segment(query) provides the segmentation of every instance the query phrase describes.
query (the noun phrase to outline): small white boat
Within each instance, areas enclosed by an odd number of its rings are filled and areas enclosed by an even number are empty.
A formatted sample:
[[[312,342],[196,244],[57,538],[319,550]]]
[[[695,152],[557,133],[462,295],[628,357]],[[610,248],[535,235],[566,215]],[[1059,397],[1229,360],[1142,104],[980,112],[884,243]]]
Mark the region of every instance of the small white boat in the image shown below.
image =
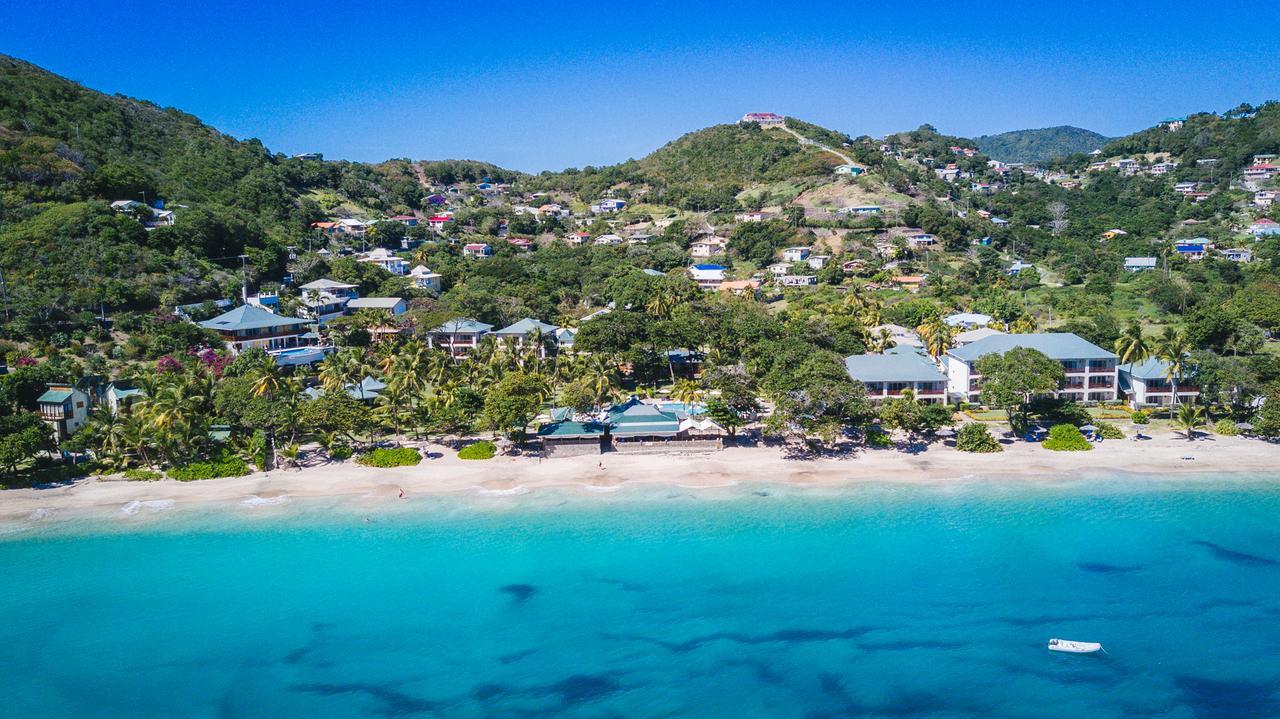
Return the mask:
[[[1088,642],[1081,642],[1053,638],[1049,640],[1047,648],[1052,651],[1081,654],[1091,654],[1103,651],[1103,647],[1100,643]]]

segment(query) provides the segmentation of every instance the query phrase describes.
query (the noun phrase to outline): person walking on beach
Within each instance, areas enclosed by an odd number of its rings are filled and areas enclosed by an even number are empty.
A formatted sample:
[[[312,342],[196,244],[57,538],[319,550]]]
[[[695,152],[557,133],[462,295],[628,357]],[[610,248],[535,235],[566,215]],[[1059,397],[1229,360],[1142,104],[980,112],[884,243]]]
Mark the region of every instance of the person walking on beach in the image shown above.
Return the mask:
[[[401,499],[405,498],[405,493],[403,489],[399,487],[399,498]]]

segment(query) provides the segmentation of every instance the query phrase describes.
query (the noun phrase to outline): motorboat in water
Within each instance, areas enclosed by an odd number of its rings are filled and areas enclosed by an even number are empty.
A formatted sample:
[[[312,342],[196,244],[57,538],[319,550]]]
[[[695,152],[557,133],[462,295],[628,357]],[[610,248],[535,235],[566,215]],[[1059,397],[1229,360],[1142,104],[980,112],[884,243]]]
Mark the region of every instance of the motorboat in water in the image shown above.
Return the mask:
[[[1080,654],[1090,654],[1102,652],[1104,647],[1099,643],[1073,641],[1053,638],[1049,640],[1047,648],[1051,651]]]

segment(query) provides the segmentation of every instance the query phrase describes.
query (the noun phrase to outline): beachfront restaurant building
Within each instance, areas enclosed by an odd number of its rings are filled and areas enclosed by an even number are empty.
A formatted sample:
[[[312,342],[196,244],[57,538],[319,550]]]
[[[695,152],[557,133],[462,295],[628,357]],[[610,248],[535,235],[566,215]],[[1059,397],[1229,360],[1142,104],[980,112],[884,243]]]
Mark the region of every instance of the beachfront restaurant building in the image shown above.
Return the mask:
[[[1122,364],[1118,368],[1119,388],[1124,397],[1135,407],[1144,406],[1167,406],[1173,403],[1175,391],[1174,382],[1169,371],[1169,363],[1161,359],[1151,358],[1139,363]],[[1199,387],[1193,376],[1181,378],[1176,387],[1177,402],[1182,403],[1194,401],[1200,394]]]
[[[929,403],[945,402],[947,395],[947,378],[925,352],[916,347],[899,346],[891,348],[880,354],[853,355],[845,358],[845,368],[850,378],[863,384],[869,400],[875,402],[903,396],[910,391],[918,401]]]
[[[945,356],[945,365],[948,379],[948,393],[957,401],[978,403],[981,390],[980,377],[974,366],[981,357],[991,354],[1002,355],[1013,348],[1028,348],[1036,350],[1061,363],[1065,376],[1055,396],[1077,401],[1099,402],[1116,400],[1118,395],[1117,360],[1116,355],[1072,333],[1006,334],[991,335],[968,344],[950,349]]]
[[[709,451],[720,450],[723,445],[724,429],[708,418],[687,416],[634,398],[611,407],[601,416],[576,421],[567,409],[552,409],[551,420],[537,431],[546,457],[574,456],[609,451],[634,454]]]

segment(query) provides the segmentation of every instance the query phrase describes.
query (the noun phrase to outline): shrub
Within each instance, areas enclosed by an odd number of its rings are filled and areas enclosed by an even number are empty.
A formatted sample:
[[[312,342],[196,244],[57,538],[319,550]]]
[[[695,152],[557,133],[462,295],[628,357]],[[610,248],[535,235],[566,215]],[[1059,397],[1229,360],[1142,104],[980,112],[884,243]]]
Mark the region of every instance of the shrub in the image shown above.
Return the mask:
[[[978,423],[965,423],[958,432],[956,439],[956,449],[967,452],[984,453],[1003,452],[1003,447],[990,433],[986,426]]]
[[[327,451],[327,456],[332,460],[342,461],[351,458],[354,453],[353,448],[347,445],[331,445]]]
[[[1143,410],[1137,410],[1132,413],[1131,418],[1134,424],[1141,425],[1147,425],[1150,421],[1150,417],[1149,413]]]
[[[865,438],[865,442],[867,446],[875,448],[892,448],[894,445],[891,437],[885,432],[874,429],[871,429],[866,432]]]
[[[1094,448],[1080,432],[1076,426],[1069,424],[1057,424],[1050,428],[1048,439],[1043,442],[1043,446],[1047,449],[1055,451],[1088,451]]]
[[[250,468],[244,460],[234,456],[223,455],[203,462],[196,462],[172,468],[167,471],[168,477],[180,481],[188,481],[243,476],[250,473]]]
[[[124,472],[123,476],[126,480],[133,481],[153,481],[161,479],[164,475],[160,472],[146,469],[129,469]]]
[[[356,461],[360,464],[373,467],[380,467],[384,468],[404,466],[413,466],[419,464],[422,458],[418,450],[410,447],[403,447],[399,448],[379,448],[361,455]]]
[[[1104,439],[1123,439],[1125,436],[1122,430],[1114,424],[1103,422],[1097,422],[1098,434]]]
[[[1224,436],[1236,436],[1240,434],[1240,429],[1227,417],[1216,422],[1213,426],[1214,433]]]
[[[465,447],[458,452],[458,458],[466,460],[482,460],[492,458],[496,453],[496,447],[493,442],[485,441],[480,441]]]

